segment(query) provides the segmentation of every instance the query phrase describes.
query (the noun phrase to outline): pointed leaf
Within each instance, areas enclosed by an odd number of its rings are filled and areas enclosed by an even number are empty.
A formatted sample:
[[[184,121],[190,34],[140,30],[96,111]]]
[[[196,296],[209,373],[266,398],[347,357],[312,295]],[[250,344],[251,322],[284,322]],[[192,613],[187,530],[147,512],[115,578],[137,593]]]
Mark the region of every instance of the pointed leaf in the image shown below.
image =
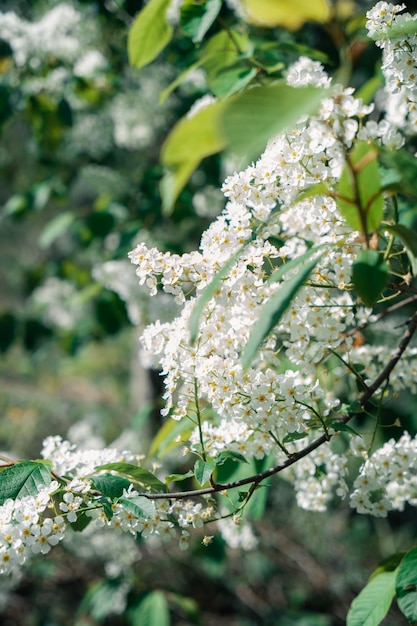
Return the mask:
[[[131,626],[170,626],[171,621],[170,620],[168,605],[165,595],[160,591],[152,591],[147,593],[138,606],[132,611],[130,622]]]
[[[128,489],[131,483],[128,479],[119,477],[112,474],[100,474],[100,475],[93,477],[92,480],[93,487],[98,491],[104,496],[108,498],[113,499],[117,498],[123,495],[124,490]]]
[[[268,140],[284,130],[293,127],[302,116],[316,113],[322,100],[327,93],[325,89],[314,87],[306,87],[296,88],[283,84],[250,89],[239,95],[231,97],[227,102],[221,116],[221,128],[224,139],[229,149],[234,152],[245,157],[250,161],[258,157],[265,148]]]
[[[209,480],[216,466],[216,461],[209,461],[197,460],[194,466],[194,471],[195,477],[198,483],[202,486],[206,484]]]
[[[347,626],[378,626],[386,615],[391,605],[395,592],[395,584],[396,570],[392,571],[384,572],[372,578],[352,603],[347,616]]]
[[[355,291],[361,299],[366,307],[372,307],[379,297],[387,282],[389,275],[389,268],[383,257],[377,250],[361,250],[353,265],[352,274],[352,280]]]
[[[298,30],[306,21],[314,21],[323,23],[328,21],[330,17],[330,4],[325,0],[291,0],[291,4],[286,0],[243,0],[243,5],[249,20],[257,24],[271,27],[280,26],[289,30]]]
[[[166,475],[165,481],[167,485],[168,485],[173,482],[177,482],[185,480],[189,478],[194,477],[194,471],[190,470],[183,474],[171,474],[167,476]]]
[[[224,102],[216,102],[201,110],[191,117],[184,117],[176,124],[162,147],[161,158],[163,164],[168,168],[169,172],[161,189],[163,201],[166,212],[172,209],[174,202],[201,160],[206,157],[217,153],[223,149],[225,144],[219,130],[219,117],[224,106]]]
[[[400,609],[410,623],[414,624],[417,620],[417,548],[416,546],[403,557],[398,569],[396,579],[396,586],[397,602]]]
[[[137,518],[143,517],[147,519],[152,519],[155,515],[155,508],[154,503],[150,500],[143,496],[137,496],[132,498],[122,497],[118,499],[118,503],[122,505],[125,510],[131,513]]]
[[[111,463],[99,466],[95,468],[96,471],[107,470],[111,470],[133,479],[133,481],[145,486],[149,486],[153,492],[166,492],[166,486],[153,474],[147,470],[129,463],[119,462]]]
[[[166,16],[167,9],[170,4],[170,0],[150,0],[136,18],[132,25],[128,35],[128,47],[129,63],[138,69],[152,62],[171,40],[173,33],[173,28],[168,24]]]
[[[321,255],[305,263],[294,276],[283,282],[279,289],[260,310],[258,319],[255,323],[241,357],[242,363],[244,367],[248,367],[253,359],[257,351],[272,329],[276,326],[297,293],[311,273],[319,259]]]
[[[16,499],[26,496],[36,496],[40,488],[49,485],[52,479],[50,466],[46,463],[33,461],[23,461],[0,469],[0,506],[9,498]]]

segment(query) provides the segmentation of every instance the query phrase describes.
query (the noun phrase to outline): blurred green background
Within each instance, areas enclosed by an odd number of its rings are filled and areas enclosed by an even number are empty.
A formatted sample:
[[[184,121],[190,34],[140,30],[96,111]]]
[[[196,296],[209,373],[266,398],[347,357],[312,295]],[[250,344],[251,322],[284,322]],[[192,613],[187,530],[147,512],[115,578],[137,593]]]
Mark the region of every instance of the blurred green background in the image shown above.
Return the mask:
[[[161,146],[170,128],[210,86],[198,69],[160,106],[159,95],[191,61],[195,46],[181,32],[156,63],[138,73],[127,65],[127,30],[142,3],[128,0],[43,1],[3,0],[0,12],[0,453],[17,458],[36,458],[46,435],[60,435],[85,448],[112,445],[143,453],[161,424],[159,416],[161,382],[158,372],[145,371],[140,362],[138,337],[144,325],[162,313],[167,320],[175,314],[175,305],[161,296],[155,303],[138,284],[126,254],[139,240],[178,253],[196,249],[202,232],[225,204],[219,186],[234,164],[220,156],[207,159],[194,174],[170,216],[162,215],[158,185],[163,172],[158,160]],[[20,577],[0,581],[0,623],[4,626],[109,626],[222,625],[336,626],[344,624],[348,606],[380,559],[409,546],[414,533],[414,519],[409,512],[383,520],[355,516],[346,503],[325,514],[301,512],[295,505],[291,487],[280,479],[271,491],[265,516],[254,524],[252,545],[232,547],[219,534],[210,547],[203,547],[198,537],[188,552],[107,532],[74,533],[48,556],[32,560]],[[333,72],[339,67],[342,47],[358,46],[351,58],[351,83],[359,87],[372,76],[378,63],[378,50],[363,39],[363,11],[370,3],[338,2],[332,29],[308,23],[295,34],[276,29],[253,34],[278,45],[274,61],[285,67],[308,49]],[[393,609],[384,622],[388,626],[405,625],[405,618]],[[225,5],[221,15],[226,24],[236,21],[236,15]],[[402,407],[403,416],[412,421],[412,409]]]

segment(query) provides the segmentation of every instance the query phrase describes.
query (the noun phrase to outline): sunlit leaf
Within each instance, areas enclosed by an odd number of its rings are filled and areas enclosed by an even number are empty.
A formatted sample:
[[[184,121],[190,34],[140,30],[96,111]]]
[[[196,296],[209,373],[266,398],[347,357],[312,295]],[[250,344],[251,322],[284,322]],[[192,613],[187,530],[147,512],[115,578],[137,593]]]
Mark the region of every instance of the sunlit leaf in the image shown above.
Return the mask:
[[[355,599],[352,603],[347,616],[347,626],[378,626],[386,615],[390,607],[395,594],[395,584],[396,570],[392,571],[386,571],[372,578]]]
[[[413,547],[402,559],[397,572],[396,579],[396,586],[397,602],[400,609],[410,623],[414,624],[417,620],[417,547]]]
[[[152,519],[155,515],[155,507],[153,502],[144,496],[136,496],[131,498],[124,497],[120,497],[117,502],[122,505],[125,510],[131,513],[136,517],[143,517],[147,519]]]
[[[136,18],[131,27],[128,36],[128,47],[129,63],[138,69],[153,61],[171,40],[173,33],[173,28],[168,24],[166,16],[167,9],[170,4],[170,0],[150,0]]]
[[[9,498],[16,499],[26,496],[35,496],[38,492],[40,487],[48,486],[51,481],[51,470],[49,464],[43,462],[31,461],[22,461],[0,469],[0,506]]]
[[[191,174],[203,158],[217,153],[225,147],[224,140],[219,129],[219,117],[224,106],[224,102],[214,102],[191,117],[184,117],[178,122],[169,135],[162,148],[161,159],[163,164],[168,168],[169,172],[161,188],[165,212],[170,212],[180,192],[185,185]]]
[[[389,267],[383,257],[377,250],[361,250],[353,265],[352,274],[352,280],[355,291],[367,307],[371,307],[378,299],[387,282],[389,274]]]
[[[162,426],[155,436],[150,445],[149,450],[149,457],[157,456],[159,458],[163,457],[178,446],[178,438],[181,437],[181,439],[187,440],[196,426],[189,419],[184,418],[178,421],[174,419],[168,419]]]
[[[323,23],[328,22],[330,15],[330,3],[325,0],[292,0],[289,2],[286,0],[243,0],[243,5],[249,20],[257,24],[272,27],[279,26],[291,30],[298,30],[305,22],[312,21]]]
[[[224,142],[231,151],[244,157],[249,161],[258,157],[265,148],[268,140],[284,130],[293,127],[302,116],[316,113],[322,100],[326,93],[325,89],[313,87],[295,88],[284,84],[253,88],[229,99],[221,113],[221,130]]]

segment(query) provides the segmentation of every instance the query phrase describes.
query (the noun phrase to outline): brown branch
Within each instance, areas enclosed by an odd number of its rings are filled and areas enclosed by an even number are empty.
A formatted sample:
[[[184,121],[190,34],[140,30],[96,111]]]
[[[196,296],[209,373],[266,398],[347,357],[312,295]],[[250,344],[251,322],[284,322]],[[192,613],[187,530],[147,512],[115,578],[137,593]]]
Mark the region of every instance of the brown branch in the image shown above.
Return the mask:
[[[151,500],[168,499],[181,499],[200,496],[233,489],[253,483],[256,487],[264,480],[274,475],[291,466],[301,459],[307,456],[322,445],[330,440],[331,436],[326,435],[322,435],[303,449],[290,455],[285,461],[263,472],[235,481],[224,484],[218,484],[216,483],[209,487],[200,489],[178,492],[151,494],[147,492],[138,494]],[[405,351],[417,329],[417,311],[407,324],[407,328],[396,350],[384,369],[371,385],[366,389],[359,399],[359,403],[363,408],[383,383],[388,380],[393,370]],[[346,424],[357,414],[354,412],[345,414],[340,423]]]

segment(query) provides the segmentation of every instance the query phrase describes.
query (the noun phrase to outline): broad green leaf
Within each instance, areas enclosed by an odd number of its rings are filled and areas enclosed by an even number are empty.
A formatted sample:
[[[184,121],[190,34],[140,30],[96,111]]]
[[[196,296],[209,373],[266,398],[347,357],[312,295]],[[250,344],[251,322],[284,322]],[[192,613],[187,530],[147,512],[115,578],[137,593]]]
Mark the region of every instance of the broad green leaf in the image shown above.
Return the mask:
[[[180,23],[181,27],[187,35],[191,37],[194,43],[200,43],[220,12],[222,4],[222,0],[206,0],[204,2],[193,0],[186,0],[181,4],[180,15]]]
[[[366,307],[371,307],[378,299],[387,282],[389,275],[389,269],[388,265],[381,254],[375,250],[363,249],[359,254],[353,265],[352,274],[352,281],[354,289],[363,302]]]
[[[118,499],[118,503],[123,506],[125,510],[131,513],[136,517],[143,517],[148,519],[152,519],[155,515],[155,507],[153,502],[144,496],[135,496],[137,497],[130,498],[122,497]]]
[[[73,530],[77,532],[81,532],[84,531],[87,526],[92,522],[92,518],[88,515],[86,513],[83,509],[77,511],[77,518],[75,522],[71,522],[70,525]]]
[[[215,458],[216,466],[222,465],[226,460],[230,460],[241,463],[248,463],[247,459],[240,453],[230,450],[226,450],[222,452]]]
[[[372,578],[353,601],[349,610],[347,617],[347,626],[378,626],[386,615],[390,607],[395,594],[395,584],[396,570],[382,573]]]
[[[268,140],[284,130],[293,127],[302,116],[316,113],[322,100],[328,92],[324,89],[313,87],[296,88],[283,84],[250,89],[241,94],[232,97],[226,102],[221,114],[221,130],[224,142],[231,151],[243,156],[249,161],[258,157],[265,148]]]
[[[192,344],[196,340],[198,333],[198,327],[200,319],[204,309],[208,303],[215,295],[219,289],[222,281],[228,274],[230,270],[234,265],[242,253],[247,244],[245,244],[234,254],[230,258],[220,269],[215,275],[213,279],[201,292],[198,297],[191,313],[189,322],[190,336]]]
[[[407,552],[399,552],[394,554],[393,554],[379,562],[378,566],[375,571],[371,574],[370,580],[375,577],[384,572],[396,570],[400,564]]]
[[[169,172],[161,188],[164,207],[165,212],[170,212],[180,192],[183,188],[194,170],[202,159],[219,152],[226,146],[219,129],[219,120],[221,112],[224,106],[224,102],[216,102],[203,109],[190,118],[185,116],[174,126],[162,148],[161,159],[163,164],[168,168]]]
[[[112,474],[101,474],[92,478],[92,483],[94,488],[98,491],[104,496],[113,499],[117,498],[123,495],[124,490],[129,488],[131,483],[128,479],[119,477]]]
[[[177,482],[185,480],[189,478],[194,477],[194,471],[190,470],[183,474],[171,474],[167,476],[166,475],[165,481],[167,485],[168,485],[173,482]]]
[[[47,248],[61,236],[66,233],[75,220],[76,219],[74,213],[68,211],[63,213],[62,213],[50,221],[41,232],[39,239],[39,244],[41,248]]]
[[[260,310],[258,319],[255,323],[246,345],[241,356],[242,363],[244,367],[248,367],[252,361],[257,351],[272,329],[276,326],[297,293],[313,270],[321,255],[305,263],[294,276],[283,282],[279,289]]]
[[[140,68],[152,62],[171,40],[173,33],[173,28],[168,24],[166,16],[167,9],[170,4],[170,0],[150,0],[135,19],[130,29],[128,36],[128,49],[129,63],[136,68]]]
[[[210,461],[196,460],[194,467],[194,474],[197,481],[201,486],[205,485],[209,480],[213,472],[216,467],[216,463],[214,460]]]
[[[417,232],[406,226],[401,224],[397,224],[393,225],[384,225],[384,229],[400,238],[403,243],[408,255],[410,262],[412,270],[413,275],[417,275]]]
[[[169,613],[168,604],[165,595],[160,591],[151,591],[145,595],[141,601],[133,610],[130,614],[130,620],[129,622],[131,626],[170,626],[171,622]]]
[[[241,33],[237,30],[231,28],[229,31],[223,30],[210,38],[205,44],[202,49],[201,56],[205,60],[204,67],[210,89],[212,89],[212,84],[219,72],[224,71],[227,67],[231,66],[243,58],[249,56],[253,51],[253,45],[247,35]]]
[[[384,204],[377,158],[378,154],[374,147],[364,142],[358,142],[349,155],[338,185],[336,197],[337,205],[341,214],[352,229],[359,231],[366,236],[370,232],[377,230],[382,219]]]
[[[114,463],[105,464],[95,468],[95,471],[107,470],[111,470],[130,478],[135,482],[145,486],[149,486],[153,492],[166,492],[166,486],[153,474],[147,470],[132,464],[123,462],[116,462]]]
[[[395,587],[396,585],[397,604],[410,623],[414,624],[417,620],[417,547],[413,547],[402,559],[397,571]]]
[[[48,486],[51,482],[51,471],[50,467],[47,463],[34,461],[22,461],[6,467],[4,469],[0,468],[0,506],[9,498],[15,499],[27,496],[36,496],[40,487]]]
[[[166,421],[155,436],[150,445],[149,452],[149,457],[157,456],[159,459],[165,456],[170,452],[179,446],[178,439],[181,435],[181,439],[187,440],[195,428],[195,424],[188,419],[175,420],[170,418],[166,420]]]
[[[289,2],[286,0],[243,0],[243,5],[246,13],[249,20],[259,25],[264,25],[270,27],[280,26],[289,30],[298,30],[305,22],[312,21],[323,23],[327,22],[330,17],[330,3],[325,0],[292,0]]]

